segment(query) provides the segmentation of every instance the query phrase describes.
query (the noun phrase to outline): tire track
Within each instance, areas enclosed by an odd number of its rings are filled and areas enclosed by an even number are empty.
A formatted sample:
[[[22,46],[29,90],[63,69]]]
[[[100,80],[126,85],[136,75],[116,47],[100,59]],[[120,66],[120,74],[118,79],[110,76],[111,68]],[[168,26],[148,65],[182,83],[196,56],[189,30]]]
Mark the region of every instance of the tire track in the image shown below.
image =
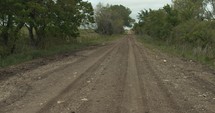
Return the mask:
[[[143,61],[145,64],[147,70],[149,70],[150,75],[153,77],[157,85],[161,91],[160,91],[163,96],[164,94],[165,102],[167,102],[168,106],[172,108],[173,109],[175,113],[199,113],[199,111],[194,108],[193,104],[188,101],[181,101],[182,100],[186,100],[186,98],[180,93],[182,92],[171,92],[165,85],[165,84],[159,76],[156,71],[158,69],[153,69],[150,63],[149,64],[149,59],[144,49],[140,44],[139,46],[135,40],[135,45],[140,52],[143,59]],[[161,74],[165,74],[160,71],[157,71]],[[181,98],[180,103],[178,100],[177,102],[178,98]],[[147,86],[149,86],[148,84]]]
[[[93,75],[93,74],[96,70],[97,69],[99,68],[101,63],[110,56],[114,53],[114,49],[118,50],[120,44],[116,44],[115,46],[110,49],[106,51],[105,52],[99,60],[94,64],[90,67],[83,73],[74,81],[70,84],[62,91],[61,91],[59,95],[55,97],[47,103],[44,107],[40,109],[37,113],[47,113],[52,107],[52,106],[56,104],[56,103],[59,99],[64,97],[68,95],[69,91],[71,94],[71,90],[72,90],[76,91],[74,90],[79,89],[85,84],[81,84],[85,82],[89,79],[89,77]]]
[[[214,77],[212,71],[208,69],[203,65],[193,62],[189,60],[183,60],[179,57],[173,57],[160,51],[156,49],[145,48],[141,43],[138,43],[144,50],[149,61],[151,65],[164,85],[169,91],[172,97],[179,107],[181,111],[188,113],[214,113],[215,100],[214,99],[215,96],[213,92],[215,91],[214,88],[214,83],[213,81]],[[164,59],[167,59],[167,62],[163,62]]]
[[[47,72],[41,75],[43,77],[39,80],[47,78],[48,76],[58,71],[61,71],[66,69],[67,68],[73,66],[71,65],[76,65],[77,64],[85,61],[88,57],[86,56],[80,56],[79,58],[75,59],[69,64],[63,65],[65,66],[58,67],[58,68]],[[112,46],[116,46],[119,42],[116,42],[118,43],[114,45],[112,44],[109,45],[101,48],[98,48],[100,49],[96,51],[88,55],[88,56],[92,56],[97,57],[96,55],[101,54],[106,50]]]
[[[143,80],[143,84],[146,84],[142,86],[146,87],[145,88],[147,97],[146,97],[148,102],[149,112],[153,112],[152,111],[156,112],[160,112],[173,113],[171,112],[177,113],[181,113],[184,111],[181,111],[179,106],[177,104],[173,98],[171,93],[169,92],[167,88],[158,76],[154,70],[151,66],[146,55],[144,54],[146,54],[143,49],[136,43],[134,39],[132,39],[132,41],[134,44],[134,48],[135,48],[137,52],[135,53],[139,53],[141,58],[139,64],[138,63],[140,70],[139,68],[139,73],[141,73],[145,75],[140,75],[141,80]],[[155,93],[154,96],[155,97],[151,97],[150,93]],[[156,88],[158,92],[152,91],[156,89],[149,89],[152,88]],[[161,102],[160,104],[156,103],[153,102],[159,101]],[[157,100],[160,99],[162,100]],[[148,82],[147,80],[148,78]],[[157,98],[156,96],[157,94]],[[161,111],[162,110],[164,111]]]
[[[119,39],[118,41],[107,45],[100,48],[99,48],[86,56],[74,57],[75,58],[70,60],[71,63],[64,65],[59,65],[59,67],[46,71],[45,73],[39,74],[39,80],[37,75],[32,78],[28,77],[30,78],[32,82],[39,81],[44,80],[42,79],[47,79],[49,76],[54,74],[54,73],[66,70],[72,66],[75,65],[79,64],[85,61],[87,58],[92,57],[98,57],[95,55],[101,54],[106,50],[109,48],[113,47],[111,46],[116,46],[120,41]],[[3,110],[9,106],[13,105],[17,102],[21,100],[32,90],[31,88],[31,84],[25,84],[27,85],[25,86],[29,88],[26,88],[22,85],[22,86],[17,85],[17,90],[20,91],[22,87],[24,91],[22,95],[21,93],[23,92],[15,92],[13,96],[7,97],[10,99],[6,99],[2,101],[0,101],[0,110]],[[54,77],[56,82],[60,79],[61,76],[56,76]],[[28,75],[26,76],[30,76],[32,75]],[[23,79],[25,79],[24,77]],[[21,83],[23,84],[25,83]]]
[[[133,43],[131,43],[134,50],[135,60],[137,69],[139,84],[140,84],[140,88],[142,95],[143,106],[145,111],[145,113],[149,113],[150,109],[148,103],[146,92],[146,88],[144,87],[147,87],[145,83],[142,81],[144,81],[143,79],[145,78],[142,78],[143,73],[144,75],[142,68],[141,70],[142,65],[140,57],[141,57],[140,54],[140,53],[137,49],[133,41],[133,39],[131,39],[129,40]]]
[[[121,44],[118,51],[117,52],[111,60],[110,58],[110,62],[103,71],[100,75],[99,80],[98,78],[94,84],[93,82],[94,85],[92,89],[94,89],[95,90],[91,91],[88,97],[89,99],[89,101],[85,102],[77,109],[77,113],[120,113],[121,104],[119,103],[122,103],[122,96],[124,91],[126,71],[125,71],[127,68],[127,58],[128,60],[127,53],[127,41],[125,38]]]
[[[150,51],[140,44],[136,42],[133,35],[127,35],[126,38],[117,41],[117,43],[99,48],[94,51],[85,51],[88,53],[86,57],[80,56],[68,58],[72,61],[56,62],[56,68],[46,67],[42,73],[40,73],[40,67],[38,73],[33,73],[26,81],[18,82],[21,84],[27,83],[32,88],[20,100],[10,105],[4,107],[0,106],[0,112],[5,113],[84,113],[202,113],[213,113],[214,107],[214,83],[209,81],[211,76],[205,78],[202,76],[203,72],[190,71],[185,69],[175,68],[173,65],[177,64],[172,60],[170,60],[166,63],[160,64],[163,58],[156,59],[154,58],[155,54]],[[36,78],[41,76],[43,78],[36,79]],[[180,75],[181,71],[185,75]],[[205,92],[208,94],[205,96]]]
[[[146,113],[148,111],[147,108],[145,99],[145,95],[143,93],[141,83],[139,79],[139,77],[137,69],[136,61],[134,51],[134,47],[133,49],[132,43],[130,39],[130,37],[128,37],[128,44],[129,48],[128,53],[128,63],[126,79],[125,89],[123,97],[122,107],[120,112],[123,113]]]

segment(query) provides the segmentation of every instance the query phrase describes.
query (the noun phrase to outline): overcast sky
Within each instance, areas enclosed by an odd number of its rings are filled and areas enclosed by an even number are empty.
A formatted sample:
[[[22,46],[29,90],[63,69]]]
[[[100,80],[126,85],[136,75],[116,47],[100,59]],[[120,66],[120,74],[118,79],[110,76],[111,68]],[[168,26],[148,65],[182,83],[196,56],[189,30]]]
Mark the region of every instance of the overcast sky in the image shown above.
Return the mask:
[[[161,8],[166,4],[171,4],[171,0],[85,0],[91,2],[94,7],[100,2],[104,4],[108,4],[106,3],[114,5],[116,4],[118,5],[120,4],[125,6],[131,9],[132,11],[131,17],[136,19],[136,17],[139,11],[145,9],[149,9],[149,8],[153,9],[157,9]]]

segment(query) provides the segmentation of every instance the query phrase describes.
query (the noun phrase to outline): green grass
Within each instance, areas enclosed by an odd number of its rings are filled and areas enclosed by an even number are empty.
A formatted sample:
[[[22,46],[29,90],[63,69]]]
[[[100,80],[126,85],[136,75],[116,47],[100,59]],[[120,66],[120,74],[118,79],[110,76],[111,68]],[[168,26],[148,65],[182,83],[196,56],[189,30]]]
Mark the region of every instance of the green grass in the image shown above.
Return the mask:
[[[145,36],[147,35],[143,36],[137,36],[138,41],[142,42],[147,48],[160,50],[161,51],[167,53],[167,54],[179,57],[183,57],[183,58],[199,62],[203,64],[205,64],[213,68],[215,68],[215,60],[213,59],[208,58],[208,57],[203,54],[194,54],[193,49],[194,48],[184,45],[176,45],[170,44],[166,42],[162,41],[154,40],[149,36]]]
[[[88,47],[88,46],[97,45],[111,41],[116,39],[122,36],[117,35],[109,36],[104,36],[97,34],[92,31],[81,31],[81,35],[82,36],[78,37],[78,42],[74,43],[71,42],[69,43],[59,45],[50,47],[45,49],[39,49],[27,48],[27,46],[25,47],[27,51],[22,52],[17,54],[10,55],[6,57],[0,58],[0,68],[7,67],[9,66],[18,64],[35,59],[43,57],[46,57],[61,54],[66,53],[70,53],[75,51],[76,50]]]

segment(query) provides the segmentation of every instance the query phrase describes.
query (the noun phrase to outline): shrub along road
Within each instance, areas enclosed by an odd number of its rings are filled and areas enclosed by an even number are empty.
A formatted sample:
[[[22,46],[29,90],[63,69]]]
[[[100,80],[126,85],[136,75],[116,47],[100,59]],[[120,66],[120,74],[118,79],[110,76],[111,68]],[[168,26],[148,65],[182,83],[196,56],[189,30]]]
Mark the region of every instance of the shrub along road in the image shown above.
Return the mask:
[[[215,72],[212,70],[200,64],[190,61],[183,60],[179,58],[169,56],[156,50],[150,50],[140,43],[136,41],[133,35],[128,35],[125,37],[106,45],[89,50],[84,50],[65,58],[39,67],[16,75],[0,81],[0,112],[3,113],[215,113]]]

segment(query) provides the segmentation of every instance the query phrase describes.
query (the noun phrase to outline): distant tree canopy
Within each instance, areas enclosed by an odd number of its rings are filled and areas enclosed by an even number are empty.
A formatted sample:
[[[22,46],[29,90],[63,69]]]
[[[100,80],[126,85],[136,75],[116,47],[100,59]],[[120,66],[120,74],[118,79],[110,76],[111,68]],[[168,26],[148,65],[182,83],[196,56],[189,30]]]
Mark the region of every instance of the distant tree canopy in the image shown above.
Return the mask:
[[[138,18],[139,22],[135,24],[134,28],[133,28],[137,34],[147,34],[158,39],[165,40],[170,40],[167,38],[171,37],[170,35],[174,29],[178,26],[191,20],[199,22],[206,21],[212,21],[214,17],[214,12],[215,10],[208,10],[208,8],[206,8],[209,4],[213,4],[211,5],[212,9],[215,2],[212,0],[173,0],[173,4],[170,6],[171,5],[166,5],[162,8],[158,10],[143,10],[138,14]]]
[[[103,6],[100,2],[97,6],[95,13],[95,16],[97,27],[96,31],[101,34],[111,35],[112,34],[119,34],[124,32],[124,27],[131,27],[134,21],[129,15],[131,14],[131,10],[130,9],[125,7],[121,5],[111,5]]]
[[[27,28],[28,33],[30,42],[32,46],[37,47],[43,47],[43,43],[45,42],[47,36],[51,34],[51,37],[58,37],[56,36],[74,38],[79,35],[78,27],[83,23],[87,24],[95,21],[93,17],[94,15],[93,9],[91,3],[80,0],[0,0],[0,55],[9,54],[14,52],[16,48],[16,43],[20,38],[20,33],[22,28]]]
[[[142,10],[139,14],[138,16],[139,22],[135,24],[133,29],[134,29],[137,34],[148,34],[152,36],[160,39],[164,39],[170,35],[171,30],[173,27],[178,25],[180,21],[178,13],[178,11],[170,7],[172,6],[169,5],[167,5],[162,8],[164,9],[154,10]]]

